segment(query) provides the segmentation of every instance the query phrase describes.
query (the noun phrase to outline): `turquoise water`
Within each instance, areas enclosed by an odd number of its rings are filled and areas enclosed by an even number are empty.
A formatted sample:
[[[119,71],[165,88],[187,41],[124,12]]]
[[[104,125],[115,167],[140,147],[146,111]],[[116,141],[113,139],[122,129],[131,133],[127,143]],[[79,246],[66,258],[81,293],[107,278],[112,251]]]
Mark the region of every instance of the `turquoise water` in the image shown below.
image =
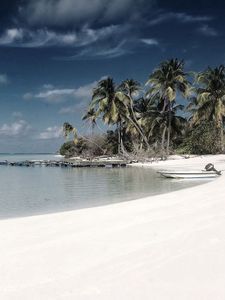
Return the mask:
[[[169,192],[199,184],[199,182],[162,179],[154,170],[149,169],[132,167],[122,168],[63,168],[39,166],[31,167],[22,167],[0,166],[0,219],[6,218],[26,216],[78,209],[83,208],[137,199],[145,196]],[[34,160],[57,159],[52,155],[0,155],[0,161],[7,159],[10,161]]]

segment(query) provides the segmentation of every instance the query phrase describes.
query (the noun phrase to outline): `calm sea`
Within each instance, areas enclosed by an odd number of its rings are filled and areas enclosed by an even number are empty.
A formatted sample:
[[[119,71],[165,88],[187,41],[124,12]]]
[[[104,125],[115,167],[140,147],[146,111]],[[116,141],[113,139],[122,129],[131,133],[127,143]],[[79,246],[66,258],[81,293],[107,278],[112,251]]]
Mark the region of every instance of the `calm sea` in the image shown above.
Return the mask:
[[[150,195],[160,194],[192,186],[201,183],[192,181],[167,180],[160,177],[154,170],[134,167],[120,168],[63,168],[39,166],[31,167],[22,167],[0,166],[0,219],[6,218],[26,216],[78,209],[131,200]],[[55,155],[14,155],[0,154],[0,161],[7,160],[11,161],[36,160],[56,159]]]

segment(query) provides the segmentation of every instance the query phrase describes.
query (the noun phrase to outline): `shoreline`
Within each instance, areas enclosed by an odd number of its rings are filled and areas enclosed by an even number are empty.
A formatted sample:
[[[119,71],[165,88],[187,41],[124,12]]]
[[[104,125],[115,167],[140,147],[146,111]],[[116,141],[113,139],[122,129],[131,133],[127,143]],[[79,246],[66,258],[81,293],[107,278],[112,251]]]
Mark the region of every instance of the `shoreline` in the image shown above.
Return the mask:
[[[225,205],[223,198],[225,193],[224,174],[223,176],[205,184],[164,194],[157,195],[131,201],[73,211],[34,216],[22,218],[0,220],[0,234],[1,238],[0,257],[0,289],[2,299],[29,299],[32,294],[32,299],[151,299],[225,299],[224,283],[225,271]],[[210,162],[214,164],[217,169],[225,169],[225,155],[216,155],[176,160],[172,160],[132,165],[140,167],[167,168],[204,168],[205,164]]]

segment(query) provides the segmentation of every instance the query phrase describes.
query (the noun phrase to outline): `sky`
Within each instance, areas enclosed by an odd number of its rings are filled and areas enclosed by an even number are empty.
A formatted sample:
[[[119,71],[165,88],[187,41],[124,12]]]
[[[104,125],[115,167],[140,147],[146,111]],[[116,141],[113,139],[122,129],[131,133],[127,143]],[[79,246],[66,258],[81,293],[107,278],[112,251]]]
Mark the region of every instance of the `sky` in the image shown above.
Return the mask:
[[[132,78],[145,84],[149,75],[158,65],[161,61],[172,58],[184,59],[186,71],[197,71],[204,70],[209,65],[213,67],[225,63],[225,2],[217,0],[172,0],[35,0],[1,0],[0,9],[0,140],[0,153],[8,152],[12,153],[31,152],[35,153],[56,152],[64,141],[62,133],[62,126],[65,121],[72,123],[83,134],[87,134],[89,130],[88,126],[81,119],[91,98],[91,92],[99,80],[110,75],[118,85],[124,79]]]

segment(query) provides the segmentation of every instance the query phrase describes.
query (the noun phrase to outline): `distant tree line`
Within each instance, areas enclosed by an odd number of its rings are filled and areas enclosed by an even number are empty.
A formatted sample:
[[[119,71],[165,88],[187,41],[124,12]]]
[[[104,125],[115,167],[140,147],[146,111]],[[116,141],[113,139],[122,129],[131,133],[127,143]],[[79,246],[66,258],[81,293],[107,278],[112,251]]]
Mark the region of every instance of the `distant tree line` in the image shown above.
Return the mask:
[[[101,80],[93,90],[93,95],[86,113],[82,118],[92,126],[93,135],[84,138],[78,134],[76,128],[68,123],[64,123],[64,132],[67,137],[72,133],[74,138],[61,147],[61,153],[69,156],[76,154],[83,155],[117,154],[127,156],[132,154],[155,155],[165,157],[172,153],[214,154],[224,152],[224,128],[225,106],[225,67],[221,65],[215,68],[209,67],[200,73],[186,72],[184,60],[172,59],[163,62],[151,73],[144,87],[133,79],[128,79],[117,85],[111,77]],[[94,129],[99,126],[99,120],[112,128],[104,134],[94,135]],[[186,99],[187,105],[184,105]]]

